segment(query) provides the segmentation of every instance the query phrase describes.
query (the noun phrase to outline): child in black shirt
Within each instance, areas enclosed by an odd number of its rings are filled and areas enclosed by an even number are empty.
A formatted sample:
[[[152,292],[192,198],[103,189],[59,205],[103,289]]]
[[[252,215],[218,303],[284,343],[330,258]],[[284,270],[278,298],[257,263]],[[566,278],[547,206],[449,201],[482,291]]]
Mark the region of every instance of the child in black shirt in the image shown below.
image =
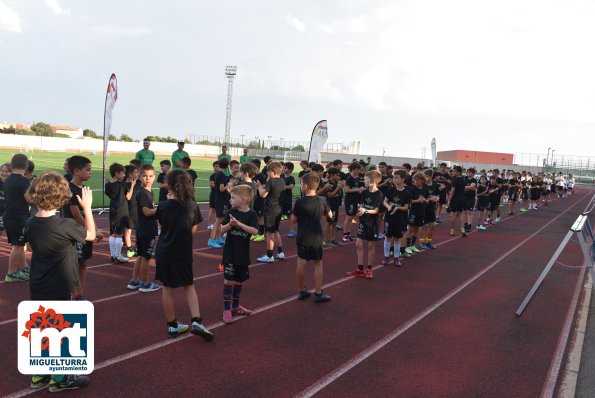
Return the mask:
[[[157,178],[158,188],[159,186],[159,192],[158,203],[167,200],[167,195],[168,191],[166,182],[165,181],[165,177],[171,168],[171,161],[166,159],[160,162],[160,168],[161,172]]]
[[[409,191],[404,186],[407,173],[402,169],[394,172],[393,181],[393,187],[387,190],[387,195],[384,199],[383,204],[386,209],[384,228],[384,233],[385,237],[384,244],[384,256],[383,265],[388,265],[390,262],[390,253],[392,247],[394,260],[393,264],[399,268],[401,265],[400,257],[405,251],[405,245],[401,246],[400,242],[407,230],[407,217],[411,199]]]
[[[424,186],[423,195],[428,201],[426,204],[425,209],[426,210],[424,220],[426,231],[426,238],[420,238],[420,247],[423,249],[436,249],[436,247],[432,244],[433,234],[436,224],[436,207],[440,197],[440,192],[446,187],[439,184],[433,180],[433,170],[427,169],[423,171],[426,181]]]
[[[298,224],[298,230],[296,242],[297,246],[297,259],[298,300],[304,300],[312,294],[305,288],[304,273],[305,264],[309,261],[313,261],[314,265],[315,303],[319,303],[328,301],[332,298],[322,292],[323,276],[323,265],[322,261],[323,249],[323,232],[320,219],[323,215],[328,218],[332,217],[331,210],[326,200],[316,194],[316,188],[320,182],[320,178],[316,175],[312,173],[306,173],[301,179],[301,188],[304,195],[296,201],[291,218],[291,224]]]
[[[125,173],[124,166],[118,163],[114,163],[108,168],[112,179],[105,184],[105,194],[110,200],[109,216],[110,222],[110,233],[109,244],[112,262],[119,263],[126,263],[129,261],[127,257],[122,256],[121,252],[123,245],[122,237],[126,228],[129,228],[129,214],[128,201],[132,196],[135,183],[130,185],[128,189],[124,181]]]
[[[224,303],[223,322],[227,324],[232,323],[234,315],[251,315],[251,311],[240,305],[240,299],[243,283],[249,279],[249,265],[251,261],[249,252],[250,244],[250,236],[258,233],[258,223],[256,213],[250,209],[249,204],[253,197],[253,190],[247,185],[237,185],[231,191],[231,208],[224,221],[221,231],[228,234],[224,245],[222,263],[224,267],[224,276],[223,297]]]
[[[11,172],[9,163],[4,163],[0,168],[1,177],[0,180],[0,237],[5,229],[3,221],[3,217],[5,212],[6,207],[6,203],[4,191],[4,184]]]
[[[209,184],[210,188],[209,199],[209,212],[207,220],[207,225],[208,223],[207,229],[211,231],[214,226],[216,209],[216,201],[215,203],[216,194],[215,177],[219,169],[219,164],[218,160],[212,163],[213,173],[209,177]]]
[[[345,208],[346,216],[343,231],[343,242],[347,243],[356,239],[351,236],[351,228],[353,223],[355,223],[354,217],[356,216],[359,202],[359,198],[362,192],[366,189],[363,185],[363,180],[359,178],[359,173],[361,166],[358,162],[354,162],[349,167],[349,173],[346,177],[344,189],[345,197]]]
[[[78,201],[77,196],[82,198],[82,191],[84,187],[84,183],[91,178],[91,161],[85,157],[76,155],[69,158],[68,167],[72,174],[69,186],[72,195],[69,201],[61,210],[62,217],[74,219],[77,224],[84,227],[86,223],[83,209]],[[76,242],[76,248],[79,266],[79,270],[80,288],[76,290],[73,297],[76,301],[84,299],[84,289],[86,273],[86,261],[92,257],[93,245],[93,241],[89,242]],[[96,231],[97,243],[103,238],[103,234],[99,231]]]
[[[197,178],[197,173],[190,167],[191,165],[191,158],[187,156],[180,158],[181,166],[181,168],[189,174],[191,178],[193,187],[194,187],[195,181]]]
[[[462,175],[462,170],[461,166],[456,166],[452,169],[453,174],[451,178],[451,188],[447,202],[448,202],[449,210],[455,215],[451,214],[450,225],[450,236],[455,236],[455,225],[457,220],[460,220],[462,236],[465,237],[466,233],[465,225],[467,221],[464,216],[461,219],[461,214],[465,209],[465,187],[466,189],[465,179]]]
[[[409,211],[408,223],[409,227],[406,242],[407,240],[407,245],[405,252],[410,255],[421,252],[416,246],[417,235],[419,228],[425,224],[426,206],[430,201],[423,195],[426,179],[423,173],[417,172],[413,177],[413,185],[409,190],[411,197],[411,205]]]
[[[293,189],[295,185],[295,179],[292,175],[294,168],[293,162],[287,162],[283,164],[283,172],[282,177],[285,182],[285,189],[282,195],[282,221],[288,220],[290,215],[291,215],[292,209]],[[291,224],[288,234],[288,237],[291,238],[295,237],[295,233]]]
[[[25,172],[28,166],[28,159],[26,155],[22,154],[15,154],[11,160],[11,166],[12,174],[8,177],[4,183],[4,190],[6,207],[3,219],[8,242],[11,246],[11,251],[8,262],[8,271],[5,277],[5,282],[20,282],[29,280],[29,267],[27,266],[24,245],[23,229],[26,221],[29,216],[29,196],[28,191],[30,183],[25,176]]]
[[[214,248],[223,248],[224,240],[221,234],[221,225],[223,220],[226,215],[229,208],[229,200],[230,198],[229,191],[238,181],[230,178],[228,169],[229,165],[229,160],[224,157],[219,160],[219,170],[215,176],[215,190],[216,216],[215,223],[211,231],[210,238],[208,241],[208,246]]]
[[[91,212],[92,198],[91,190],[87,187],[81,188],[81,196],[77,196],[77,200],[83,210],[85,226],[78,225],[73,219],[57,217],[56,213],[58,209],[67,204],[72,194],[66,179],[54,172],[43,172],[34,182],[30,190],[31,200],[39,209],[36,215],[27,220],[24,235],[25,241],[29,242],[32,250],[30,282],[29,287],[32,300],[70,300],[75,287],[79,284],[78,265],[75,243],[81,243],[93,241],[96,236],[96,231],[93,217]],[[49,383],[49,392],[56,392],[84,387],[89,383],[89,378],[85,376],[67,375],[52,375],[50,376],[33,376],[31,386],[37,389],[41,388]]]
[[[374,169],[365,173],[364,182],[366,189],[361,195],[357,214],[360,222],[358,228],[356,244],[357,251],[358,265],[356,269],[347,273],[350,276],[364,277],[368,279],[373,279],[372,268],[375,255],[375,243],[378,239],[378,218],[379,208],[383,202],[383,198],[382,194],[377,187],[377,185],[381,178],[380,173]],[[364,272],[365,250],[365,246],[367,246],[368,252],[368,263],[367,268]]]
[[[138,255],[133,268],[132,278],[126,287],[131,290],[139,289],[139,291],[143,293],[155,291],[160,289],[159,285],[149,281],[149,262],[153,255],[155,239],[157,239],[157,221],[155,217],[156,209],[153,204],[153,198],[152,185],[155,179],[155,173],[154,168],[151,164],[141,166],[141,171],[140,180],[142,188],[135,196],[137,215],[138,220],[136,224],[136,239]]]
[[[255,200],[253,206],[253,210],[257,213],[259,226],[257,235],[252,236],[251,241],[260,242],[265,240],[265,235],[264,206],[265,200],[260,194],[260,193],[257,187],[256,192]],[[261,163],[260,159],[253,159],[252,162],[257,168],[257,172],[253,179],[257,183],[262,185],[266,185],[267,178],[266,174],[260,171],[260,167]]]
[[[124,248],[126,252],[126,256],[129,258],[133,257],[137,255],[136,251],[132,243],[132,231],[135,230],[138,220],[137,204],[136,197],[138,193],[142,188],[141,184],[138,178],[140,170],[133,164],[125,165],[125,178],[127,191],[132,190],[132,195],[127,199],[128,205],[129,223],[128,227],[124,229]]]
[[[486,176],[483,174],[480,178],[479,183],[477,187],[477,204],[478,216],[476,230],[483,230],[487,229],[483,225],[487,208],[489,191],[488,190],[488,181]],[[485,219],[486,224],[490,223]]]
[[[162,227],[161,234],[157,244],[155,256],[156,266],[156,278],[163,283],[162,301],[168,327],[168,333],[170,337],[176,337],[188,331],[189,326],[176,321],[173,297],[173,289],[183,287],[191,316],[191,333],[198,335],[207,341],[211,341],[214,336],[202,323],[197,295],[193,282],[193,271],[192,234],[198,230],[198,225],[202,220],[200,210],[194,199],[194,191],[189,174],[181,169],[174,169],[167,174],[166,180],[168,187],[168,200],[159,205],[155,214],[157,219]]]
[[[268,179],[266,185],[257,184],[259,191],[261,197],[265,199],[264,217],[265,219],[265,228],[267,247],[267,251],[265,255],[256,260],[260,262],[274,262],[273,253],[276,244],[278,251],[276,259],[283,260],[285,257],[282,246],[281,236],[279,232],[279,226],[282,212],[281,203],[281,197],[282,193],[285,189],[285,181],[280,178],[282,167],[280,163],[276,162],[271,162],[267,168]]]
[[[332,214],[330,218],[327,218],[325,240],[326,247],[341,246],[343,245],[336,240],[337,222],[340,205],[342,200],[343,192],[342,190],[345,184],[345,181],[340,180],[340,170],[331,166],[328,171],[328,177],[329,181],[327,183],[330,187],[326,192],[326,199],[331,210]]]

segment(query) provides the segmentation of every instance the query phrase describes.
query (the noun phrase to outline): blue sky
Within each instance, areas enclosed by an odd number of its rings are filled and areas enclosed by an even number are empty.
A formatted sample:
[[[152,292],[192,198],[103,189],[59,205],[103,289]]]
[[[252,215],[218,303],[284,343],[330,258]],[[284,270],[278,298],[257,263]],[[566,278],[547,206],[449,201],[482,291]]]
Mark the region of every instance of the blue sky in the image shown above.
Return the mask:
[[[140,138],[149,134],[180,136],[187,134],[224,135],[227,82],[224,76],[225,64],[237,65],[231,129],[232,136],[284,138],[307,141],[314,123],[327,118],[330,142],[362,140],[362,152],[417,157],[435,136],[439,150],[461,149],[545,153],[550,146],[559,154],[595,155],[595,54],[591,51],[595,28],[595,3],[588,1],[508,1],[490,2],[473,0],[349,1],[235,1],[217,2],[174,0],[168,2],[44,0],[0,0],[0,50],[2,55],[3,94],[0,99],[0,123],[44,121],[102,131],[105,89],[111,72],[118,75],[119,94],[111,132]]]

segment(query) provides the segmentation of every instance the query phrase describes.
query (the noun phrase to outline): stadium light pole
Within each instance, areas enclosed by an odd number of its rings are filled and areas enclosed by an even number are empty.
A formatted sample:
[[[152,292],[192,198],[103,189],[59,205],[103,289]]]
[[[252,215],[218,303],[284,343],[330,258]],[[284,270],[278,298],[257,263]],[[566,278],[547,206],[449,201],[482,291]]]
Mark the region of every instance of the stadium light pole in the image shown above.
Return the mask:
[[[551,147],[548,147],[548,153],[546,159],[546,167],[548,164],[550,151],[551,149]]]
[[[553,149],[552,148],[551,157],[551,161],[553,165],[554,163],[554,154],[555,150]]]
[[[227,105],[224,143],[229,145],[230,141],[230,132],[231,118],[232,106],[233,84],[233,80],[236,75],[237,66],[226,66],[225,71],[226,78],[228,79]]]

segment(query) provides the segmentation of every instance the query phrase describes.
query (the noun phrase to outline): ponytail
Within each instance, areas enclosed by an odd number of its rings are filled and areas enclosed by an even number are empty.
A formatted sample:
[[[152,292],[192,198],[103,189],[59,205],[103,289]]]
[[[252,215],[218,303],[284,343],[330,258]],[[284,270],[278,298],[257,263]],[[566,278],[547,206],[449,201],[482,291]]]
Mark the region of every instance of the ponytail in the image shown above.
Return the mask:
[[[173,191],[176,197],[176,199],[185,209],[193,209],[190,204],[194,203],[194,189],[190,175],[185,171],[181,169],[174,169],[167,173],[166,180],[169,189]]]

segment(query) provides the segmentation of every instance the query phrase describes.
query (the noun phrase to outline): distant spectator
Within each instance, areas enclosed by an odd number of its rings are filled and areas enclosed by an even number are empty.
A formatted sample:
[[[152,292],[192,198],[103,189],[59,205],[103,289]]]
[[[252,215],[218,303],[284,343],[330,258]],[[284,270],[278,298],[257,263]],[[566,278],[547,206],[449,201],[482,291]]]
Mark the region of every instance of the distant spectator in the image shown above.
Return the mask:
[[[222,153],[218,155],[218,160],[220,160],[223,158],[227,158],[230,162],[231,160],[231,155],[227,153],[227,147],[228,146],[224,145],[221,147]]]
[[[151,141],[147,138],[146,137],[143,141],[143,149],[139,150],[136,154],[135,158],[140,160],[141,162],[141,166],[144,165],[152,165],[153,162],[155,158],[155,155],[153,151],[149,150],[150,142]]]
[[[184,145],[185,145],[184,141],[179,141],[178,144],[178,149],[172,153],[171,158],[172,163],[172,167],[173,169],[180,168],[182,167],[181,160],[184,157],[189,157],[189,154],[185,151],[184,150]]]
[[[253,161],[252,160],[252,156],[248,155],[248,148],[244,148],[243,151],[243,155],[240,156],[240,164]]]

